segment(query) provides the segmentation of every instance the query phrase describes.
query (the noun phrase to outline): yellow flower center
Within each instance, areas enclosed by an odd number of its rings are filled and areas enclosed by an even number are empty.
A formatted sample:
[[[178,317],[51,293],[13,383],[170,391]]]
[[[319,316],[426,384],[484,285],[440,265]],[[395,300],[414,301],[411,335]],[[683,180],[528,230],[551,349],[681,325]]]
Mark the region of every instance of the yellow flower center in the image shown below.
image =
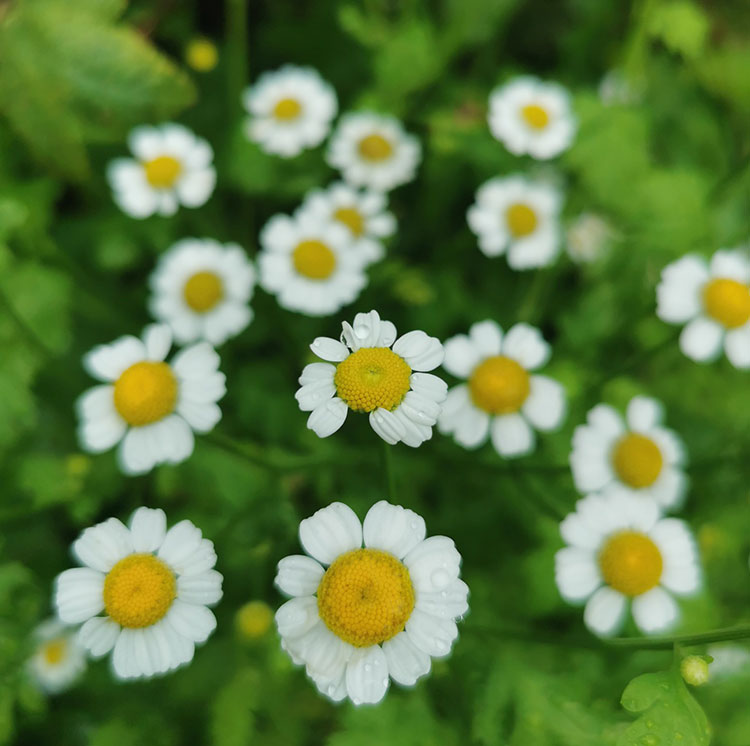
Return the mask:
[[[359,142],[358,149],[360,154],[365,160],[379,162],[387,159],[393,154],[393,147],[389,141],[381,135],[377,134],[372,134],[365,137]]]
[[[526,123],[532,128],[538,130],[544,129],[549,123],[549,114],[544,108],[536,104],[530,104],[522,107],[522,116]]]
[[[414,608],[415,596],[409,573],[405,565],[388,552],[375,549],[356,549],[341,555],[332,563],[324,575],[317,590],[318,610],[321,618],[328,628],[341,639],[356,647],[367,647],[387,641],[402,631]]]
[[[369,412],[382,408],[392,411],[399,405],[410,389],[411,369],[406,361],[387,347],[379,348],[363,348],[349,355],[345,360],[338,364],[334,378],[337,394],[352,410],[359,412]]]
[[[613,464],[616,472],[621,481],[634,488],[642,488],[650,486],[657,480],[663,465],[663,459],[661,451],[654,441],[647,437],[636,433],[628,433],[619,440],[615,446],[612,457]]]
[[[144,163],[146,178],[150,185],[156,188],[171,188],[177,180],[182,170],[181,163],[175,158],[171,156],[160,156]]]
[[[641,533],[632,531],[623,531],[610,537],[604,545],[599,554],[599,564],[605,583],[615,590],[628,596],[638,596],[657,586],[662,575],[663,563],[661,552],[653,541],[647,536]]]
[[[242,606],[238,611],[235,618],[236,627],[242,637],[250,640],[262,637],[269,629],[273,621],[273,612],[267,604],[261,601],[251,601]]]
[[[43,647],[43,657],[46,664],[53,666],[61,663],[66,656],[68,645],[67,639],[63,637],[59,637],[46,642]]]
[[[298,100],[291,98],[285,98],[278,101],[274,107],[273,111],[273,115],[276,119],[284,121],[290,121],[299,117],[302,111],[302,106]]]
[[[185,55],[188,65],[193,69],[199,72],[208,72],[216,67],[218,60],[218,51],[216,45],[208,39],[194,39],[188,44]]]
[[[354,236],[359,237],[364,233],[364,220],[359,211],[354,208],[341,207],[334,212],[334,219],[342,223],[347,226]]]
[[[218,275],[209,271],[201,271],[191,276],[187,281],[183,289],[184,298],[188,306],[193,310],[199,313],[205,312],[213,308],[223,298],[223,284]]]
[[[133,426],[143,426],[160,420],[173,411],[177,397],[177,381],[169,365],[163,362],[142,361],[131,366],[122,373],[114,385],[114,401],[116,409],[127,423]]]
[[[165,616],[176,596],[176,582],[174,574],[167,564],[151,554],[132,554],[117,562],[105,577],[103,593],[106,614],[114,621],[126,628],[143,628],[153,625]]]
[[[708,282],[703,291],[703,299],[706,312],[717,321],[728,328],[736,328],[745,324],[750,318],[750,287],[731,279],[718,278]]]
[[[334,272],[336,265],[336,257],[331,249],[325,244],[317,240],[304,240],[294,249],[292,257],[294,266],[298,273],[308,278],[319,280],[326,279]]]
[[[506,211],[506,221],[508,228],[513,236],[517,238],[523,237],[533,233],[537,226],[537,219],[535,211],[529,205],[522,203],[516,203],[509,206]]]
[[[499,355],[488,358],[480,363],[474,370],[469,380],[469,389],[472,400],[477,407],[491,414],[498,415],[516,412],[520,409],[530,392],[530,379],[526,370],[517,362],[505,356]]]

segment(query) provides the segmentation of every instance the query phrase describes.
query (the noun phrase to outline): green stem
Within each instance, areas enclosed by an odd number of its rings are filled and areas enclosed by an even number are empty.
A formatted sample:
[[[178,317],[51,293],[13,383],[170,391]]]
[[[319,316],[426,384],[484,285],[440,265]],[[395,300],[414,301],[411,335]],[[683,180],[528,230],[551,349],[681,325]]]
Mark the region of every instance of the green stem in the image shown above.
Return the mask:
[[[646,638],[614,638],[601,641],[606,645],[611,647],[641,649],[670,649],[676,646],[689,646],[700,645],[709,643],[743,639],[750,639],[750,624],[721,628],[700,633],[672,636],[665,636]]]
[[[394,447],[383,440],[383,466],[386,477],[386,486],[388,498],[392,503],[396,503],[396,487],[394,470],[393,465],[393,459],[391,449]]]
[[[234,112],[239,105],[240,96],[248,81],[248,48],[248,15],[247,10],[248,0],[226,0],[226,16],[227,64],[227,83],[230,107]]]

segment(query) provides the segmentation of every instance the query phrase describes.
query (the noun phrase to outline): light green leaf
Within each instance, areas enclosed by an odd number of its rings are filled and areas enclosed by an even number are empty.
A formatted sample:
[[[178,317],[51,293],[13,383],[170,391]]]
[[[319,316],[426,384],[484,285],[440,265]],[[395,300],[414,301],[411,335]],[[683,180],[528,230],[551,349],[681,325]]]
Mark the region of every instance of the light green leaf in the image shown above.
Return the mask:
[[[646,20],[648,34],[661,40],[668,49],[690,59],[697,58],[703,50],[706,42],[709,30],[709,20],[704,10],[688,0],[677,0],[660,5],[656,4]]]

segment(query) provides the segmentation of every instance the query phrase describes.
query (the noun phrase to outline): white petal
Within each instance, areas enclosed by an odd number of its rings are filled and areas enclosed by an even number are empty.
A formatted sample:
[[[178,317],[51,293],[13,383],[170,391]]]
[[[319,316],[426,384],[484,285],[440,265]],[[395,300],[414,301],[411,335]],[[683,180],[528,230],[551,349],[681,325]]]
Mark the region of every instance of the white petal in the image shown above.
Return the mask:
[[[725,350],[727,358],[734,367],[740,369],[745,369],[750,368],[750,324],[746,324],[739,328],[728,331],[725,340]]]
[[[679,615],[679,610],[672,596],[662,588],[657,587],[633,599],[632,604],[632,612],[635,623],[642,632],[648,634],[666,630],[675,623]]]
[[[189,604],[176,599],[172,604],[166,616],[171,625],[181,635],[194,642],[204,642],[216,627],[216,620],[214,615],[209,609],[202,605]]]
[[[177,579],[177,595],[179,599],[189,604],[213,605],[221,599],[223,594],[222,587],[223,576],[215,570],[209,570],[204,572],[188,575],[180,575]]]
[[[600,636],[605,637],[613,635],[619,631],[623,624],[626,610],[626,598],[621,594],[606,585],[596,591],[587,602],[584,613],[584,623],[591,631]]]
[[[92,376],[104,381],[114,381],[130,366],[145,359],[146,353],[145,347],[141,340],[133,336],[124,336],[110,344],[97,346],[84,357],[84,365]]]
[[[317,598],[313,596],[295,597],[286,602],[277,610],[275,618],[279,634],[282,638],[297,638],[301,637],[311,630],[320,620],[318,612]]]
[[[177,523],[167,532],[164,540],[158,551],[158,557],[167,563],[177,573],[181,574],[194,567],[197,560],[201,565],[212,562],[200,571],[208,569],[215,564],[216,556],[211,542],[202,539],[202,532],[190,521],[186,519]]]
[[[330,505],[319,510],[310,517],[301,521],[299,530],[300,540],[306,552],[323,564],[328,565],[341,554],[362,546],[362,526],[354,511],[346,505],[340,502],[335,502]]]
[[[73,551],[76,557],[84,564],[101,572],[108,572],[114,564],[127,555],[133,553],[133,545],[130,531],[117,518],[111,518],[92,527],[85,529],[73,545]]]
[[[480,354],[470,339],[465,335],[458,335],[448,339],[444,344],[445,356],[443,366],[448,372],[457,377],[467,379],[480,360]]]
[[[442,343],[437,338],[428,336],[424,331],[416,330],[401,336],[393,345],[393,352],[402,357],[413,370],[425,372],[432,370],[437,367],[443,362],[444,354]]]
[[[535,444],[534,432],[525,419],[520,414],[509,414],[496,417],[491,424],[491,439],[494,447],[499,454],[506,457],[518,457],[533,451]]]
[[[90,653],[93,657],[97,658],[106,655],[114,646],[121,629],[119,625],[111,620],[107,617],[93,617],[84,623],[78,634],[78,640]]]
[[[680,348],[687,357],[699,362],[706,362],[716,359],[720,353],[723,334],[723,329],[718,323],[703,317],[698,317],[689,322],[684,328],[680,336]]]
[[[522,407],[522,413],[537,430],[548,431],[557,429],[562,423],[565,416],[566,408],[565,390],[558,381],[541,375],[532,375],[530,379],[530,393]]]
[[[458,619],[468,612],[468,597],[469,589],[464,581],[457,579],[442,591],[427,592],[419,591],[416,600],[416,609],[440,618],[447,618]]]
[[[104,608],[103,592],[104,582],[104,574],[89,568],[74,568],[65,571],[57,577],[55,585],[55,604],[59,618],[66,624],[76,624],[84,621],[100,613]]]
[[[635,396],[629,402],[626,413],[626,419],[630,429],[637,432],[646,432],[659,424],[663,417],[663,408],[660,402],[655,399],[643,396]]]
[[[165,324],[152,324],[146,328],[143,335],[143,339],[146,350],[147,360],[162,362],[166,357],[172,344],[172,335],[169,326]]]
[[[281,559],[278,565],[275,583],[282,592],[291,596],[306,596],[315,594],[325,571],[318,562],[310,557],[303,555],[292,555]]]
[[[426,530],[424,519],[412,510],[391,504],[383,499],[371,507],[365,518],[363,528],[364,546],[380,549],[389,552],[400,559],[406,555],[425,538]]]
[[[440,658],[449,655],[452,644],[458,635],[458,628],[452,619],[442,619],[415,609],[406,624],[406,631],[412,643],[418,648],[432,657]]]
[[[347,416],[348,411],[348,407],[342,399],[337,397],[326,401],[313,410],[307,420],[307,428],[312,430],[319,437],[323,438],[328,437],[337,431],[343,424]]]
[[[133,550],[138,553],[155,552],[161,545],[166,534],[166,516],[163,510],[141,507],[136,510],[131,517],[130,528]]]
[[[326,337],[317,337],[310,346],[311,349],[316,356],[324,360],[334,362],[340,362],[347,358],[350,353],[347,347],[342,342]]]
[[[402,560],[409,571],[412,582],[419,593],[430,592],[441,592],[445,590],[459,578],[461,556],[455,547],[453,540],[447,537],[438,535],[427,538],[410,551]]]
[[[429,373],[419,372],[413,372],[410,377],[410,382],[412,390],[436,402],[441,403],[446,399],[448,388],[446,382],[437,376]]]
[[[600,571],[593,552],[573,546],[564,548],[558,551],[555,556],[555,578],[561,596],[570,603],[579,603],[585,600],[598,588],[602,581]]]
[[[413,686],[419,678],[429,673],[431,666],[431,659],[429,655],[414,645],[409,636],[406,632],[402,632],[391,639],[383,643],[382,647],[386,657],[389,673],[393,680],[405,686]]]
[[[543,338],[540,331],[536,328],[524,323],[518,323],[508,330],[503,341],[503,354],[517,361],[527,370],[533,370],[543,365],[549,359],[551,352],[550,346]]]
[[[406,435],[406,423],[391,412],[382,408],[380,408],[370,413],[369,418],[370,425],[376,433],[379,436],[388,444],[393,445],[401,441]]]
[[[385,654],[379,645],[374,645],[368,648],[359,649],[354,652],[346,668],[346,680],[347,692],[354,705],[378,703],[384,696],[389,686],[388,665]]]
[[[115,675],[119,678],[125,679],[138,677],[144,674],[138,666],[135,657],[134,639],[136,634],[141,630],[123,628],[117,638],[112,658],[112,664]]]
[[[472,325],[469,331],[469,337],[482,358],[499,355],[501,352],[502,346],[503,332],[501,327],[493,321],[486,320]]]

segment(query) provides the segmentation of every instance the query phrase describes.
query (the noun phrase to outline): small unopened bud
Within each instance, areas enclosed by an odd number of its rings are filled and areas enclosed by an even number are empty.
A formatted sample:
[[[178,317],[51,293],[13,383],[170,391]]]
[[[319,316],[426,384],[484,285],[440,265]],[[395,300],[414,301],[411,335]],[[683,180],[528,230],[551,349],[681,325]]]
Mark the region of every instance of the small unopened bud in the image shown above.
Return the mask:
[[[706,656],[690,655],[683,659],[680,666],[680,671],[682,676],[686,683],[692,686],[703,686],[709,679],[709,663],[713,660]]]
[[[216,45],[210,40],[203,38],[196,38],[189,42],[185,50],[185,58],[188,65],[195,70],[199,72],[208,72],[214,69],[218,62],[218,51]]]
[[[264,601],[252,601],[243,605],[237,612],[235,618],[235,625],[240,636],[247,640],[254,640],[259,638],[266,634],[272,623],[273,619],[273,611]]]

